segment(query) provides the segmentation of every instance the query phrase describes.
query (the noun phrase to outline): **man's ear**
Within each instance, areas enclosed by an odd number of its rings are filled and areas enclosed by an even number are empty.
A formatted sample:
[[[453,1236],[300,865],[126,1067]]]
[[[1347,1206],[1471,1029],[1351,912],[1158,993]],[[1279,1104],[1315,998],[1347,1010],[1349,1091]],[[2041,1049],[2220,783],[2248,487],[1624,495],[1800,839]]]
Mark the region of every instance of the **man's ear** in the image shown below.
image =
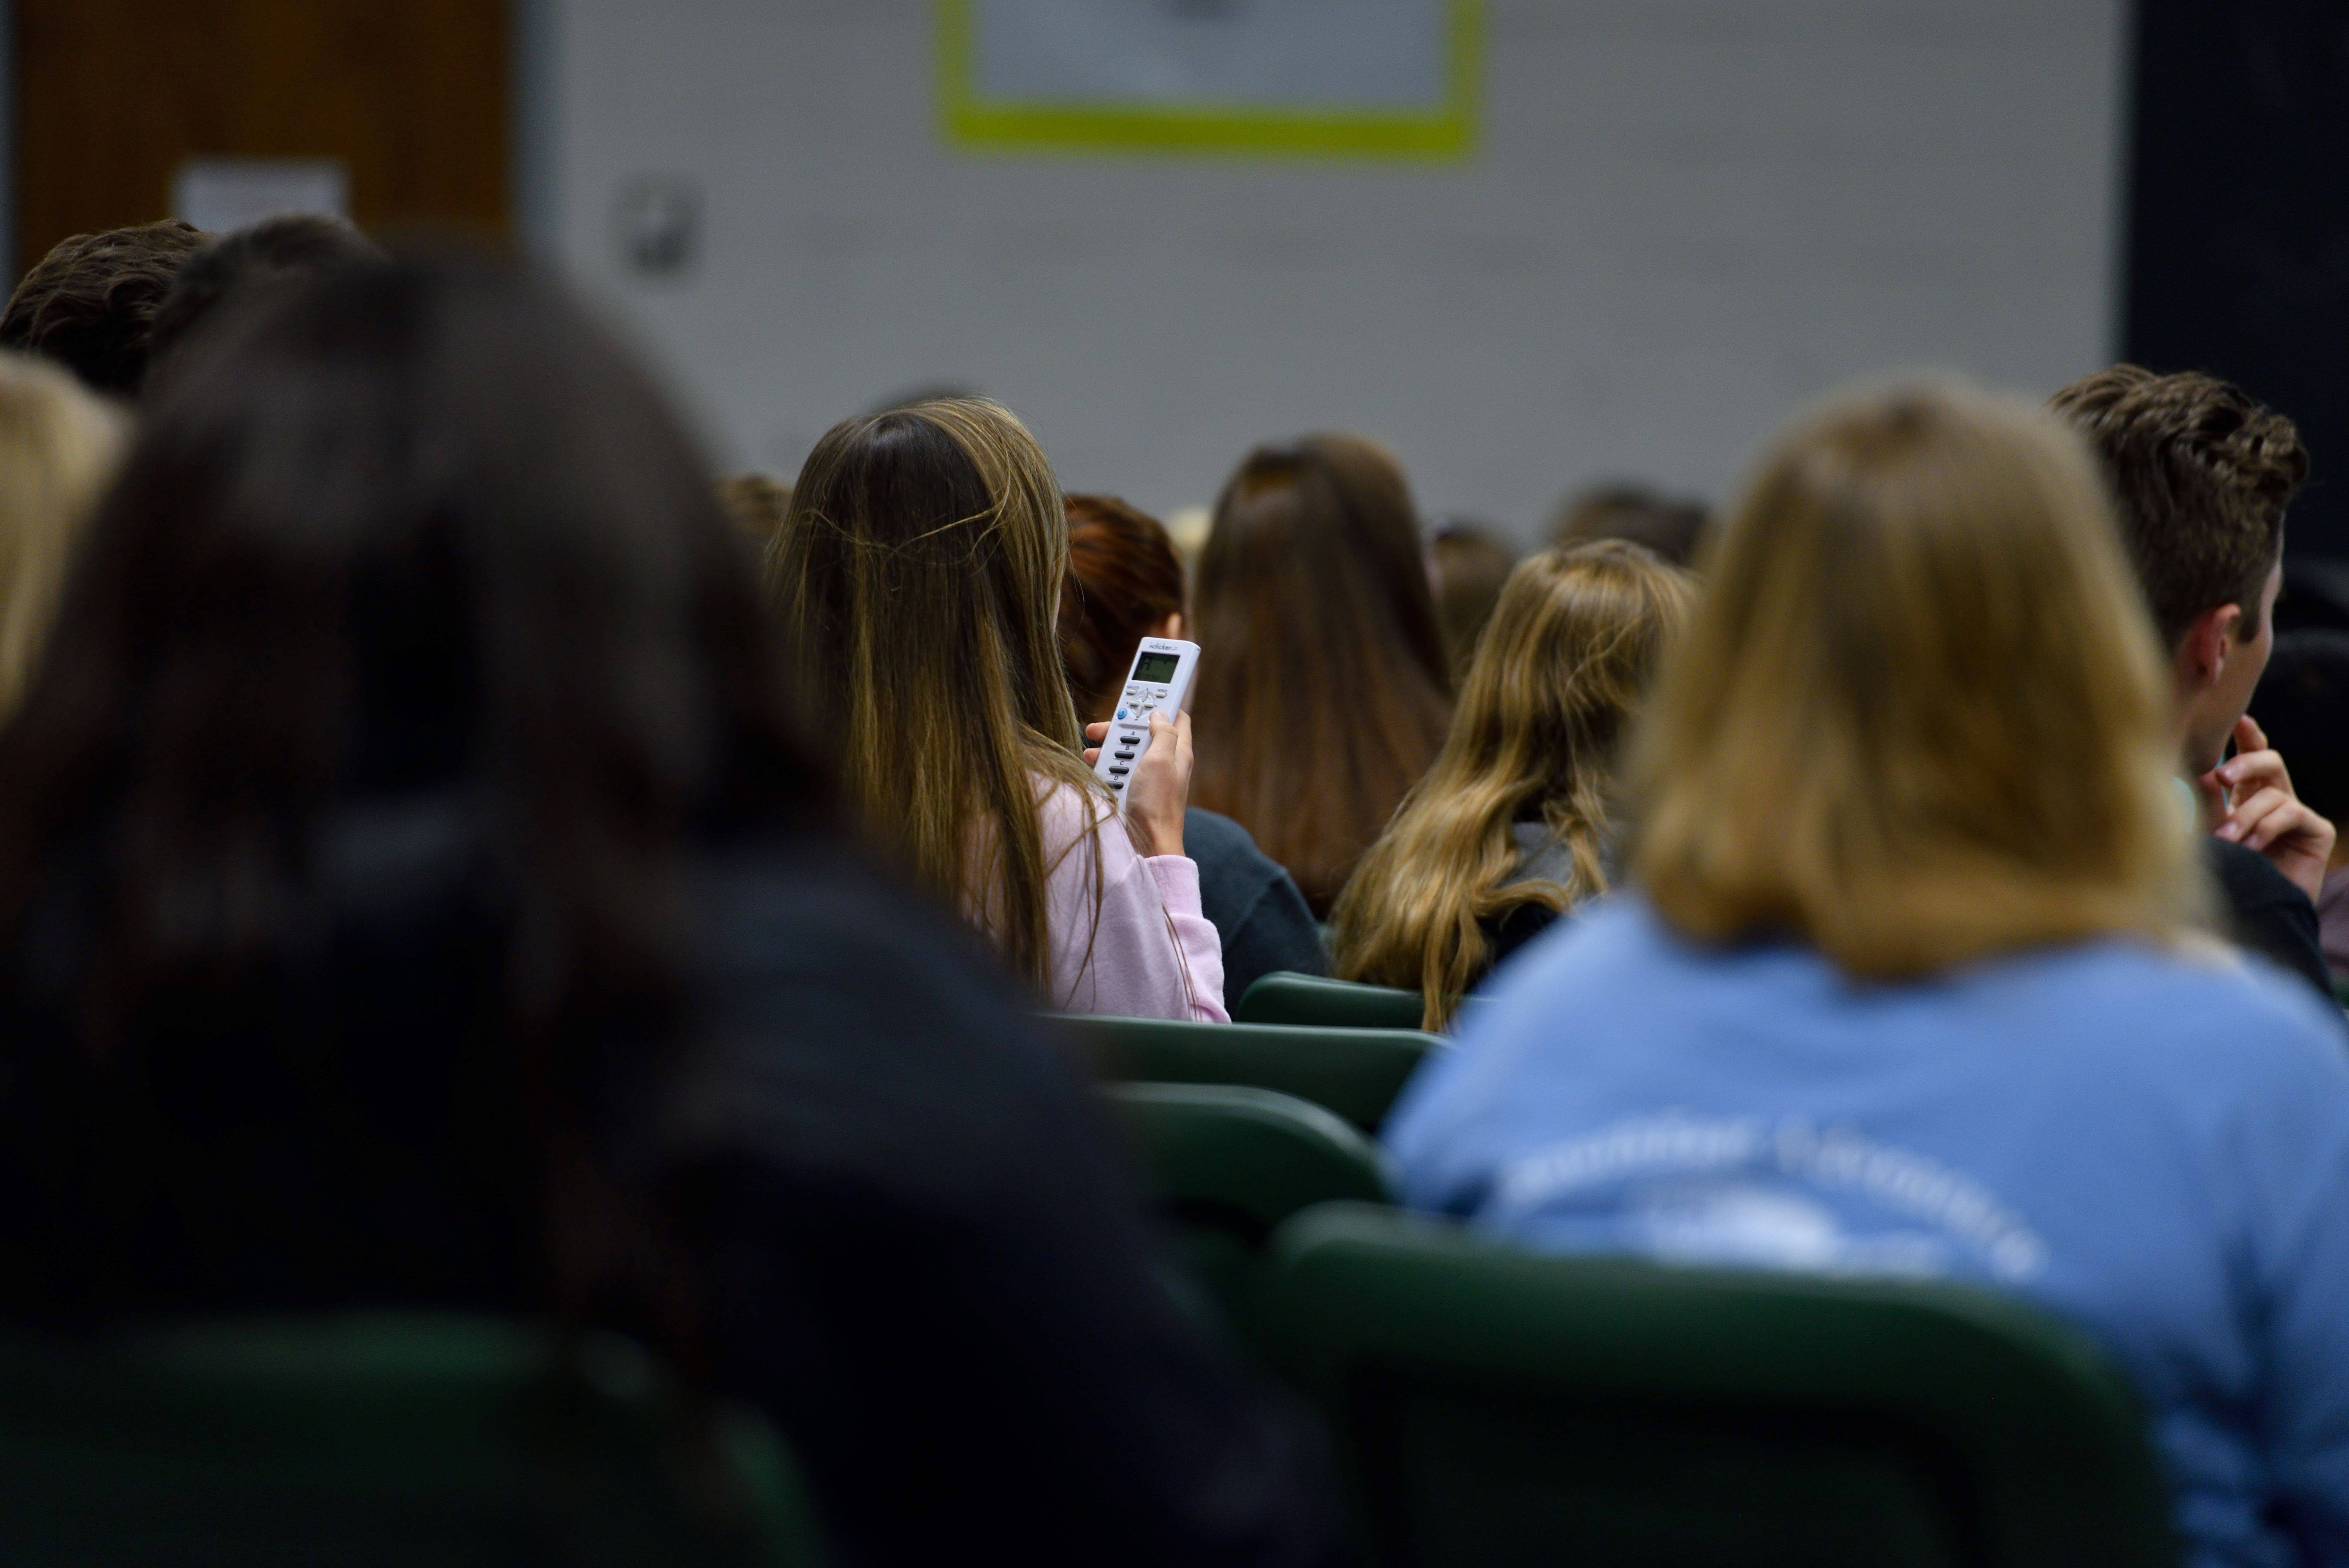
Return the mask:
[[[2177,675],[2186,689],[2199,689],[2216,683],[2236,648],[2236,639],[2245,617],[2241,605],[2230,603],[2202,612],[2189,626],[2177,652]]]

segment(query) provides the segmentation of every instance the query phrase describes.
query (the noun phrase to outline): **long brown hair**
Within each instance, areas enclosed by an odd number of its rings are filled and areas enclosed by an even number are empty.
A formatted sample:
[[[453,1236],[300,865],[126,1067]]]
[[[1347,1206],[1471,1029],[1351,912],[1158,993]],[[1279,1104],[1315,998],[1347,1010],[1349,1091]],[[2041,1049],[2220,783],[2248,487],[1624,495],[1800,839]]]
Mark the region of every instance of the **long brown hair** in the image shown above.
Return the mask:
[[[837,752],[843,799],[871,836],[915,877],[992,935],[1012,970],[1041,990],[1050,979],[1049,872],[1040,807],[1041,790],[1064,783],[1092,798],[1100,789],[1081,759],[1081,734],[1060,663],[1054,623],[1069,545],[1061,491],[1041,449],[1009,410],[985,399],[941,399],[843,421],[820,440],[802,469],[771,560],[771,580],[794,638],[808,700]]]
[[[1288,870],[1316,912],[1327,911],[1357,860],[1441,748],[1449,717],[1449,665],[1421,552],[1415,511],[1402,470],[1382,448],[1350,435],[1319,435],[1251,452],[1220,493],[1195,586],[1201,656],[1192,703],[1198,739],[1194,802],[1240,820],[1268,855]]]
[[[1420,990],[1425,998],[1425,1027],[1444,1027],[1486,960],[1479,922],[1524,903],[1558,911],[1608,888],[1602,851],[1609,835],[1609,801],[1616,752],[1640,705],[1663,651],[1683,624],[1693,592],[1692,578],[1634,544],[1607,542],[1543,552],[1519,563],[1507,581],[1469,672],[1444,748],[1349,882],[1334,910],[1336,967],[1342,977]],[[1537,819],[1570,858],[1570,880],[1508,882],[1520,860],[1513,825]]]
[[[386,263],[274,290],[202,335],[150,406],[118,480],[88,528],[46,651],[0,753],[0,937],[41,963],[11,969],[0,1046],[0,1140],[44,1192],[88,1221],[45,1229],[41,1265],[0,1254],[0,1287],[66,1312],[191,1267],[190,1279],[302,1267],[326,1300],[359,1280],[443,1267],[411,1243],[417,1205],[456,1194],[466,1244],[512,1251],[573,1316],[625,1300],[678,1333],[678,1250],[651,1172],[607,1150],[612,1098],[657,1086],[688,1041],[691,867],[704,850],[820,827],[829,815],[823,771],[802,738],[750,553],[719,515],[701,459],[647,376],[553,288],[492,267],[455,261]],[[415,1000],[430,1038],[327,1004],[387,950],[401,961],[377,995]],[[389,1137],[447,1095],[446,1143]]]
[[[1075,494],[1065,497],[1070,542],[1069,569],[1062,588],[1058,624],[1062,665],[1081,721],[1107,721],[1141,639],[1185,608],[1184,567],[1163,524],[1121,500],[1107,496]]]
[[[1848,398],[1803,420],[1776,440],[1716,541],[1689,634],[1668,661],[1626,773],[1637,812],[1631,872],[1671,925],[1703,942],[1775,934],[1800,937],[1857,977],[1906,978],[2020,947],[2119,933],[2168,941],[2185,930],[2199,893],[2174,789],[2169,681],[2088,449],[2048,415],[1957,387],[1927,384]]]

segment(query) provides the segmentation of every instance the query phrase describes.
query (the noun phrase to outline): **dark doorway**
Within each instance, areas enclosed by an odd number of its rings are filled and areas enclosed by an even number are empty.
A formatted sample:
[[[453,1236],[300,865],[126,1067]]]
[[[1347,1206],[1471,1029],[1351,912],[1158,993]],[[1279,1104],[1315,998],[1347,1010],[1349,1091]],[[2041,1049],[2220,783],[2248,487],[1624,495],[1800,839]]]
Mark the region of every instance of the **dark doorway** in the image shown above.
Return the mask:
[[[2126,339],[2127,356],[2158,370],[2199,369],[2226,377],[2295,420],[2313,456],[2312,484],[2290,519],[2287,545],[2294,563],[2317,568],[2349,560],[2349,6],[2341,0],[2138,0]]]
[[[191,158],[332,160],[346,173],[351,217],[373,231],[427,226],[502,239],[509,226],[510,0],[16,0],[17,253],[12,278],[66,235],[170,216],[173,178]]]

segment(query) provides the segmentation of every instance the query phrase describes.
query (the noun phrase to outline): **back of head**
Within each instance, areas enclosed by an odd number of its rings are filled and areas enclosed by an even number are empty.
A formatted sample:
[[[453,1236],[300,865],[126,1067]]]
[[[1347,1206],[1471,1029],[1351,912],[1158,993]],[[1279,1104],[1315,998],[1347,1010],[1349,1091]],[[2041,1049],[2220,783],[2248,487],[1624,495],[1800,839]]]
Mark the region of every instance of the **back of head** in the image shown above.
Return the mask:
[[[1699,502],[1671,500],[1641,485],[1611,482],[1578,492],[1562,504],[1551,526],[1551,542],[1563,545],[1604,539],[1617,539],[1641,545],[1672,564],[1692,565],[1710,519],[1707,509]]]
[[[1316,911],[1326,910],[1354,864],[1441,746],[1449,714],[1449,665],[1420,548],[1418,525],[1404,474],[1383,449],[1350,435],[1319,435],[1252,452],[1222,490],[1199,568],[1195,599],[1202,652],[1192,700],[1197,739],[1195,802],[1238,820],[1270,857],[1287,867]]]
[[[1455,684],[1465,674],[1479,637],[1492,615],[1502,589],[1517,560],[1516,552],[1487,531],[1474,524],[1454,521],[1437,529],[1430,540],[1429,555],[1439,618],[1449,654]]]
[[[2168,779],[2168,684],[2088,453],[2046,416],[1958,388],[1927,385],[1848,398],[1805,418],[1776,440],[1726,523],[1686,640],[1668,663],[1634,753],[1628,798],[1637,804],[1633,872],[1667,921],[1697,940],[1795,937],[1861,977],[1906,977],[2026,945],[2116,933],[2166,939],[2190,913],[2196,883]]]
[[[2338,823],[2349,821],[2349,633],[2311,628],[2278,635],[2271,655],[2252,700],[2251,712],[2274,748],[2288,758],[2294,792],[2315,811]]]
[[[2120,530],[2165,647],[2175,648],[2201,613],[2231,603],[2245,607],[2244,637],[2255,634],[2263,582],[2281,557],[2285,511],[2306,478],[2309,459],[2292,424],[2229,384],[2198,373],[2158,375],[2132,365],[2118,365],[2081,378],[2054,394],[2048,406],[2083,433],[2099,458],[2115,502]]]
[[[64,365],[95,390],[119,397],[134,396],[140,388],[150,356],[152,322],[180,268],[207,236],[178,219],[75,236],[59,242],[22,278],[0,317],[0,346],[35,353]]]
[[[1115,497],[1077,494],[1065,497],[1070,553],[1058,616],[1061,657],[1081,722],[1107,721],[1141,639],[1185,608],[1184,570],[1165,529],[1157,521]]]
[[[780,534],[787,514],[792,488],[768,474],[748,472],[721,479],[718,487],[719,499],[728,516],[762,554],[771,550]]]
[[[123,418],[59,366],[24,356],[0,353],[0,720],[13,713],[29,679],[49,632],[69,564],[83,525],[119,460],[128,430]]]
[[[1060,661],[1054,622],[1069,550],[1062,499],[1043,452],[1009,410],[986,400],[941,400],[849,419],[825,434],[802,465],[769,576],[794,639],[808,700],[837,753],[845,798],[874,839],[952,906],[992,930],[1015,972],[1040,985],[1049,954],[1039,781],[1093,788],[1081,758],[1081,737]]]
[[[580,1178],[605,1082],[661,1059],[678,1024],[683,857],[709,838],[792,825],[821,810],[822,783],[797,744],[750,555],[718,512],[705,468],[644,375],[552,290],[501,271],[454,262],[356,268],[285,291],[206,336],[149,410],[119,480],[91,525],[48,655],[0,755],[0,922],[77,934],[81,1047],[12,1070],[69,1075],[71,1060],[104,1061],[103,1088],[70,1101],[106,1125],[63,1128],[47,1158],[124,1161],[106,1181],[143,1201],[179,1181],[181,1219],[222,1248],[284,1247],[376,1267],[301,1218],[316,1211],[246,1185],[280,1168],[360,1184],[407,1179],[367,1163],[409,1157],[333,1131],[394,1070],[405,1095],[426,1095],[423,1058],[479,1041],[455,1078],[449,1150],[485,1216],[515,1202],[559,1295],[625,1264],[604,1238],[639,1233],[602,1211],[629,1182]],[[374,1008],[319,1014],[318,999],[374,972],[342,948],[443,883],[452,907],[495,924],[451,972],[486,968],[486,1016],[433,1019],[433,1043],[385,1037]],[[180,1030],[204,1029],[207,1080],[251,1089],[235,1125],[266,1157],[172,1171],[178,1141],[141,1142],[133,1110],[185,1049]],[[419,962],[379,980],[376,998],[435,984],[440,971]],[[383,821],[423,825],[426,835],[345,831]],[[254,1235],[260,1214],[297,1228],[296,1236]],[[446,922],[419,914],[414,938],[437,941]],[[595,1214],[530,1215],[540,1201]]]
[[[1465,679],[1444,748],[1348,884],[1334,911],[1339,972],[1347,976],[1423,991],[1430,1026],[1442,1026],[1486,959],[1479,922],[1525,902],[1557,909],[1604,892],[1616,758],[1666,651],[1679,636],[1693,596],[1692,578],[1638,545],[1605,541],[1543,551],[1519,563],[1508,578]],[[1568,882],[1517,881],[1516,824],[1540,821],[1573,866]]]
[[[251,289],[280,285],[351,264],[382,261],[385,253],[354,225],[341,219],[314,214],[292,214],[269,219],[212,239],[184,260],[154,313],[151,327],[151,365],[167,366],[202,325],[218,316],[224,302]]]

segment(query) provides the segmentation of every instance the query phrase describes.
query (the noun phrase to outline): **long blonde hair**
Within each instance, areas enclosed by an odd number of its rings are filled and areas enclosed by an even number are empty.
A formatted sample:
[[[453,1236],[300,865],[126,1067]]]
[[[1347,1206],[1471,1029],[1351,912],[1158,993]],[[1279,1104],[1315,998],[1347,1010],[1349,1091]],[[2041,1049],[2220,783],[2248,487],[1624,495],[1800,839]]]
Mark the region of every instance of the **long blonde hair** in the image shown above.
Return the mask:
[[[2201,893],[2171,786],[2167,675],[2090,457],[2078,438],[2041,412],[1956,387],[1921,384],[1847,398],[1800,421],[1773,445],[1717,541],[1689,634],[1667,664],[1628,769],[1637,810],[1631,872],[1667,922],[1708,943],[1780,934],[1807,941],[1854,977],[1898,980],[2022,947],[2118,934],[2175,942],[2197,918]]]
[[[1336,963],[1340,976],[1421,990],[1426,1027],[1444,1027],[1487,960],[1480,922],[1523,903],[1559,911],[1608,887],[1601,851],[1609,835],[1609,799],[1616,752],[1646,692],[1663,649],[1685,621],[1693,589],[1689,575],[1635,545],[1609,541],[1541,552],[1515,567],[1475,651],[1444,748],[1350,881],[1334,909]],[[1537,817],[1570,858],[1570,881],[1509,881],[1520,860],[1513,824]]]
[[[76,541],[125,449],[128,428],[120,416],[61,368],[25,356],[0,351],[0,719],[13,713],[34,672],[55,616]]]
[[[844,421],[825,435],[804,462],[771,558],[771,581],[795,641],[808,701],[837,752],[843,799],[867,831],[913,874],[992,935],[1012,970],[1041,989],[1050,978],[1049,872],[1039,791],[1065,783],[1092,799],[1099,789],[1081,759],[1081,734],[1060,664],[1054,622],[1069,545],[1060,490],[1043,453],[1014,415],[986,399],[942,399]]]

